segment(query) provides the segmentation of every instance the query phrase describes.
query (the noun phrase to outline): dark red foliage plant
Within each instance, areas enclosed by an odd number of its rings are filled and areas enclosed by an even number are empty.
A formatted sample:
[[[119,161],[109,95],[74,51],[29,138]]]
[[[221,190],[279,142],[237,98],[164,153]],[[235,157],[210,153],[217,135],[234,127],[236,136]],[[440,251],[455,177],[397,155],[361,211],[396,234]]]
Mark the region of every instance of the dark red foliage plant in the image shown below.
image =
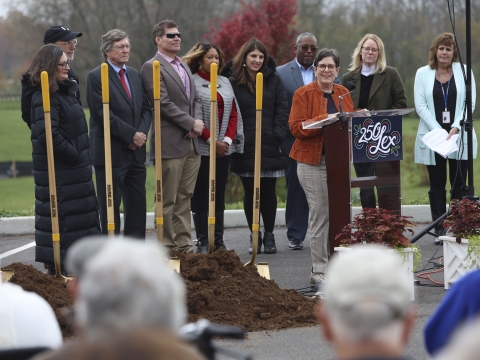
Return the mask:
[[[293,50],[298,32],[295,28],[295,16],[297,12],[297,0],[241,0],[238,10],[230,16],[226,15],[220,19],[211,19],[208,30],[204,37],[208,41],[218,46],[224,53],[227,60],[233,58],[241,46],[246,42],[252,38],[256,38],[263,42],[266,47],[268,54],[275,58],[278,66],[290,60],[294,57],[294,50]]]
[[[451,201],[449,209],[450,214],[444,222],[443,226],[452,233],[457,238],[457,242],[461,242],[461,238],[467,238],[480,235],[480,207],[476,201],[463,198],[462,200],[455,199]]]
[[[384,209],[374,208],[365,208],[358,214],[354,218],[352,223],[347,225],[342,229],[341,233],[336,236],[336,239],[342,239],[340,243],[344,245],[365,244],[376,244],[394,248],[401,248],[410,247],[413,245],[404,234],[406,232],[414,233],[411,228],[417,225],[411,221],[411,216],[394,215]]]

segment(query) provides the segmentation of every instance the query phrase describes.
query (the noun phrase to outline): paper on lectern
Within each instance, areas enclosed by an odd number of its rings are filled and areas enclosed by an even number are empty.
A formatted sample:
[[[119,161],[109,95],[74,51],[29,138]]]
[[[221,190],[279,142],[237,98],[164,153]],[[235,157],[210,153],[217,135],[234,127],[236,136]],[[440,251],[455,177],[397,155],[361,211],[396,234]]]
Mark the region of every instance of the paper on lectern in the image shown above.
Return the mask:
[[[457,141],[459,134],[452,135],[450,139],[446,140],[448,133],[445,129],[435,129],[431,131],[424,135],[422,139],[426,146],[437,153],[445,158],[450,154],[458,150]]]

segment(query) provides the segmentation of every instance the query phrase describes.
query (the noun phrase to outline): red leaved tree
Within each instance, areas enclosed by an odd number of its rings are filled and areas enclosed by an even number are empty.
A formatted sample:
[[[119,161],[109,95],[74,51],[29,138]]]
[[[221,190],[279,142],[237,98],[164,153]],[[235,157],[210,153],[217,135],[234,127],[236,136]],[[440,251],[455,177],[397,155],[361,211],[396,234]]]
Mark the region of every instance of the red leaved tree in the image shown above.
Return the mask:
[[[227,18],[221,19],[212,19],[209,25],[208,32],[203,36],[206,40],[218,46],[225,54],[226,60],[233,58],[241,46],[253,37],[257,38],[264,43],[269,54],[275,58],[279,65],[291,60],[294,54],[292,49],[295,43],[296,37],[298,33],[294,28],[295,22],[294,17],[297,11],[297,7],[296,0],[259,0],[254,3],[252,0],[246,1],[242,0],[239,10]]]

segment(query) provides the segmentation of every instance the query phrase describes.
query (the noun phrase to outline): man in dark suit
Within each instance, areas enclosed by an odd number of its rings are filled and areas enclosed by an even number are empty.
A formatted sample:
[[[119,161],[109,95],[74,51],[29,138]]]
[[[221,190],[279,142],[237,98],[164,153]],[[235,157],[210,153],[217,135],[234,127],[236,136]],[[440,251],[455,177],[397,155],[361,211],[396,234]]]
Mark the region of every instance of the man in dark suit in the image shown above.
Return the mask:
[[[286,172],[286,181],[287,189],[286,210],[285,214],[287,230],[287,236],[289,240],[289,248],[293,250],[299,250],[303,249],[303,244],[308,228],[309,212],[308,203],[304,192],[299,182],[297,174],[297,162],[289,157],[289,162]],[[318,50],[317,45],[317,41],[314,35],[310,33],[303,33],[298,36],[295,47],[296,58],[292,61],[284,65],[277,67],[277,73],[282,80],[287,96],[289,109],[291,108],[293,95],[297,89],[312,82],[314,79],[313,61]],[[286,151],[290,153],[295,139],[288,128],[285,143]]]
[[[146,192],[145,188],[146,176],[146,148],[145,143],[152,116],[152,111],[145,94],[141,77],[138,71],[125,65],[128,61],[131,47],[127,34],[121,30],[115,29],[103,35],[101,49],[108,65],[109,79],[109,91],[111,150],[114,206],[115,234],[120,232],[120,203],[123,199],[124,217],[124,235],[145,239],[146,211]],[[90,111],[90,138],[91,160],[95,168],[98,200],[99,204],[102,234],[107,234],[107,218],[103,110],[101,79],[100,65],[89,73],[87,79],[86,96]]]
[[[154,43],[158,50],[154,57],[148,61],[142,66],[141,73],[149,100],[153,105],[153,61],[158,60],[160,64],[160,81],[162,168],[163,189],[164,245],[169,248],[191,253],[191,221],[190,200],[194,191],[198,170],[200,166],[200,157],[197,136],[201,135],[204,126],[203,121],[202,102],[197,92],[192,74],[189,68],[176,54],[180,49],[181,35],[175,22],[171,20],[164,20],[154,26],[152,34]],[[150,143],[150,157],[154,161],[155,152],[154,127],[152,127]]]

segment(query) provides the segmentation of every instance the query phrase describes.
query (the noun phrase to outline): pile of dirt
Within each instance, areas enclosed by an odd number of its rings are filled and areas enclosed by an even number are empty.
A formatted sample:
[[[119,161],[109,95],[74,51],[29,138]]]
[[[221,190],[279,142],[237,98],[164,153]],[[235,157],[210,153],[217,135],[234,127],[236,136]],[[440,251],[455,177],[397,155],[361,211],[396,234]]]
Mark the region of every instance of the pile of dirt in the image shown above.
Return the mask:
[[[281,290],[273,280],[268,280],[260,276],[254,267],[245,267],[235,252],[221,249],[211,255],[175,253],[181,259],[181,273],[187,288],[188,322],[194,322],[201,318],[207,319],[214,323],[239,326],[248,331],[274,330],[297,327],[312,326],[316,324],[314,313],[314,308],[316,301],[302,296],[294,290]],[[15,275],[11,278],[11,282],[19,285],[26,290],[35,292],[41,296],[52,306],[59,322],[64,337],[70,337],[74,335],[70,323],[64,315],[66,307],[71,307],[73,300],[67,288],[66,284],[52,276],[42,273],[32,266],[19,263],[15,263],[5,267],[15,271]]]
[[[4,268],[7,269],[14,270],[14,275],[9,281],[20,286],[27,291],[35,292],[43,298],[50,304],[54,311],[58,321],[64,338],[73,337],[74,333],[73,329],[70,325],[70,321],[65,317],[65,309],[73,304],[73,300],[65,283],[61,280],[49,275],[43,273],[34,268],[32,265],[27,265],[20,263],[14,263]]]
[[[201,318],[205,318],[214,323],[240,326],[247,331],[274,330],[297,327],[312,326],[316,324],[314,313],[315,300],[304,297],[294,290],[283,290],[272,280],[268,280],[260,276],[254,267],[244,266],[235,252],[221,249],[211,255],[199,254],[187,254],[180,253],[174,254],[181,259],[181,272],[187,288],[187,300],[189,316],[188,321],[194,322]]]

